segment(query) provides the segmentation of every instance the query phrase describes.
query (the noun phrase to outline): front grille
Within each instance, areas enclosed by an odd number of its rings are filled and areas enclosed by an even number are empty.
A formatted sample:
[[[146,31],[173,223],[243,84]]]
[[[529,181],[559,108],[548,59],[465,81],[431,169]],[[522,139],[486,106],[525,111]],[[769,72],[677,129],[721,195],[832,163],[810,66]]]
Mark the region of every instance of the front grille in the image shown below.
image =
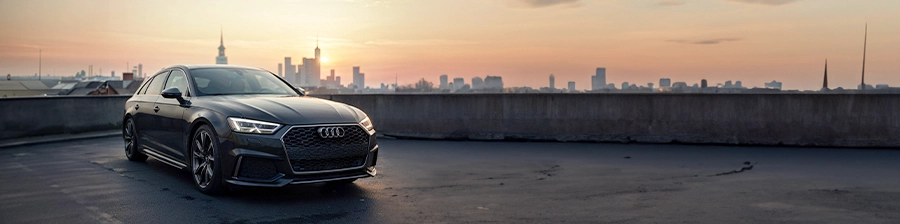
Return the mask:
[[[322,138],[316,130],[322,126],[316,127],[293,127],[282,137],[287,155],[291,163],[293,170],[298,172],[331,170],[349,168],[362,166],[365,162],[369,147],[369,136],[367,132],[357,125],[352,125],[348,126],[339,126],[344,128],[345,132],[344,137],[336,138]]]
[[[278,174],[274,163],[272,160],[243,156],[241,160],[240,166],[237,175],[240,178],[260,179],[265,180],[273,178],[274,176]]]

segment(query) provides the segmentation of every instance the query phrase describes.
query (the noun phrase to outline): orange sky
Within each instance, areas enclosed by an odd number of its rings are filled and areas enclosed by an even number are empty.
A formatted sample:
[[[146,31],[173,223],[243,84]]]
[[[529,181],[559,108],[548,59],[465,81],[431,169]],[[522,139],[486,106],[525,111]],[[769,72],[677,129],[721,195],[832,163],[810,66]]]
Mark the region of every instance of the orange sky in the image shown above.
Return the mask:
[[[645,85],[664,77],[693,84],[705,78],[712,84],[739,79],[749,88],[773,80],[783,81],[786,89],[817,89],[821,87],[823,61],[829,59],[829,83],[834,87],[856,88],[860,76],[864,22],[869,22],[869,48],[866,71],[867,83],[900,86],[900,0],[844,0],[357,0],[209,1],[0,0],[0,74],[31,75],[38,71],[38,49],[43,49],[43,73],[69,76],[92,65],[106,76],[112,69],[118,73],[126,69],[126,64],[142,63],[147,73],[175,64],[209,64],[215,62],[220,27],[224,28],[226,52],[231,64],[261,67],[274,71],[287,55],[295,59],[312,56],[318,34],[323,56],[331,60],[323,66],[323,78],[333,67],[347,84],[351,79],[351,66],[361,66],[370,86],[393,82],[396,74],[401,85],[423,78],[436,83],[441,74],[464,78],[469,82],[473,76],[500,75],[507,86],[546,87],[549,74],[555,74],[558,89],[575,80],[578,89],[590,89],[590,78],[596,67],[607,67],[607,82],[619,84],[624,81]]]

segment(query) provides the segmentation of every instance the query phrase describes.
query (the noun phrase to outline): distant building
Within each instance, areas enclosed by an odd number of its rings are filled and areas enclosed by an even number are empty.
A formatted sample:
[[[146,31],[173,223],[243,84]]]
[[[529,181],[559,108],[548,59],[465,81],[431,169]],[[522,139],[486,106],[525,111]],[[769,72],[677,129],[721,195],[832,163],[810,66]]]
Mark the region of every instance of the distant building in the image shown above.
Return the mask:
[[[571,92],[577,92],[576,88],[575,83],[574,81],[570,81],[569,83],[568,81],[568,91]]]
[[[284,76],[286,81],[295,85],[305,87],[317,87],[322,86],[321,71],[321,49],[319,48],[318,43],[314,51],[315,58],[302,58],[301,63],[302,64],[296,65],[291,64],[291,57],[285,57],[284,70]]]
[[[742,86],[742,82],[740,81],[736,81],[734,85],[734,88],[743,88]]]
[[[486,76],[484,80],[484,89],[502,90],[504,87],[503,80],[502,82],[502,77],[498,76]]]
[[[340,87],[340,78],[339,76],[335,76],[335,70],[331,68],[331,72],[330,76],[326,77],[326,80],[324,80],[323,86],[328,87],[326,88],[336,89]]]
[[[144,78],[144,73],[142,71],[142,66],[143,68],[142,64],[138,64],[137,69],[137,73],[138,77],[143,78]]]
[[[553,74],[550,74],[549,79],[549,87],[551,90],[555,89],[555,78]]]
[[[440,76],[440,80],[439,89],[444,90],[446,90],[450,88],[448,84],[448,76],[445,74]]]
[[[729,81],[726,81],[723,87],[726,88],[733,88],[733,85],[731,80],[727,80]]]
[[[774,80],[773,81],[769,83],[765,83],[764,85],[766,89],[774,89],[781,90],[782,88],[782,83]]]
[[[354,68],[353,66],[353,84],[355,89],[359,89],[360,90],[365,89],[365,77],[364,79],[365,74],[364,73],[360,73],[360,68],[359,66],[355,66]]]
[[[290,57],[285,57],[284,60],[284,77],[286,81],[292,84],[294,84],[297,82],[296,77],[296,71],[297,71],[296,67],[297,66],[292,64],[292,58]]]
[[[671,88],[677,89],[680,88],[686,88],[689,86],[684,82],[676,82],[672,84]]]
[[[890,89],[889,85],[887,84],[877,84],[875,87],[875,89]]]
[[[702,88],[706,88],[708,87],[708,83],[706,79],[702,79],[701,82],[701,83],[700,87]]]
[[[482,78],[475,76],[477,77],[472,78],[471,87],[473,90],[484,89],[484,81]]]
[[[228,64],[227,62],[227,58],[225,55],[225,50],[223,37],[223,33],[224,32],[220,31],[220,45],[218,48],[218,55],[216,58],[216,64]]]
[[[621,85],[621,87],[623,90],[628,89],[629,85],[630,87],[629,82],[623,82]]]
[[[654,83],[649,83],[647,84],[648,88],[653,89],[654,87]]]
[[[602,67],[598,67],[600,68],[597,68],[594,76],[592,76],[591,83],[592,87],[590,88],[593,90],[597,90],[606,88],[607,84],[606,79],[606,68]]]
[[[454,78],[453,81],[453,89],[451,90],[456,91],[462,89],[465,84],[464,79],[462,78]]]
[[[661,78],[659,81],[659,86],[662,87],[672,87],[671,79],[667,78]]]
[[[279,63],[278,66],[278,73],[277,73],[279,77],[284,77],[283,72],[283,64]]]

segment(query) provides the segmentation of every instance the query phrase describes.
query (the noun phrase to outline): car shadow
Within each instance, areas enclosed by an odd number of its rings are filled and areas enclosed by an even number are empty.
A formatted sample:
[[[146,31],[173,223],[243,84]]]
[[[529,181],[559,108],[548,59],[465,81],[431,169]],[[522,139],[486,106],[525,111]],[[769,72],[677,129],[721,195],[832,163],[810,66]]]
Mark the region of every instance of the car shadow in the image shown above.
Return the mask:
[[[355,183],[343,184],[316,183],[316,184],[289,185],[282,187],[247,187],[235,186],[230,188],[230,191],[224,194],[212,196],[216,201],[220,201],[255,204],[271,204],[280,205],[298,203],[305,203],[328,202],[350,200],[357,200],[370,197],[374,192],[370,189]],[[172,189],[177,189],[185,194],[202,197],[203,193],[196,189],[189,171],[175,168],[151,158],[147,160],[146,165],[149,172],[153,172],[159,175],[170,177],[171,182],[166,184]]]

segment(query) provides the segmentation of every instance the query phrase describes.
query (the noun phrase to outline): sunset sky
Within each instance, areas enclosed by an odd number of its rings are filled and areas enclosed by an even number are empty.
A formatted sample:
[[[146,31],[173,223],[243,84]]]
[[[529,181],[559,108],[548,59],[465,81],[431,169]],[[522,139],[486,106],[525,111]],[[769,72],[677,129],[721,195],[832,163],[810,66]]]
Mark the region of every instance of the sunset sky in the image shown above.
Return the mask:
[[[38,71],[38,48],[43,50],[43,74],[71,76],[93,64],[95,73],[102,69],[104,77],[113,69],[118,74],[126,69],[126,64],[142,63],[147,74],[173,64],[213,64],[217,53],[220,27],[224,30],[226,53],[230,64],[260,67],[275,72],[285,56],[292,56],[296,64],[303,57],[313,57],[317,34],[322,55],[330,60],[322,65],[322,79],[334,68],[346,86],[351,80],[352,66],[361,66],[369,86],[393,83],[396,75],[401,85],[412,83],[421,78],[437,83],[440,74],[465,78],[468,84],[473,76],[501,75],[506,86],[547,87],[549,74],[555,74],[557,88],[565,88],[565,82],[576,81],[578,89],[588,89],[595,67],[607,67],[607,81],[618,86],[624,81],[642,85],[666,77],[692,84],[706,78],[712,84],[741,79],[746,87],[760,86],[772,80],[783,81],[785,89],[820,89],[824,63],[828,58],[831,87],[855,88],[860,81],[864,27],[868,21],[869,31],[866,83],[900,86],[900,1],[894,0],[318,0],[221,1],[203,0],[180,1],[28,0],[0,0],[0,74],[31,75]]]

